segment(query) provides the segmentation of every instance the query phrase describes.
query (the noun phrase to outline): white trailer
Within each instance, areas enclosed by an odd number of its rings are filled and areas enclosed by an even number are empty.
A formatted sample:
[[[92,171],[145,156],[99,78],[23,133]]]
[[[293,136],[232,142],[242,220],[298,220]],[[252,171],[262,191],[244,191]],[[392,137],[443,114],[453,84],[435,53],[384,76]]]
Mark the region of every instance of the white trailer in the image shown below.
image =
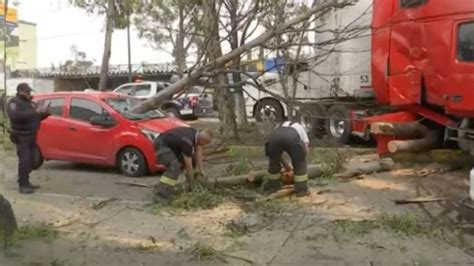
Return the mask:
[[[353,5],[340,9],[336,9],[326,14],[311,27],[317,29],[309,34],[316,44],[313,48],[311,55],[302,59],[297,66],[306,68],[298,74],[296,90],[293,90],[293,81],[291,73],[285,72],[287,76],[288,98],[284,94],[278,73],[266,73],[258,79],[265,89],[284,98],[294,99],[298,101],[298,114],[293,114],[300,119],[313,134],[318,137],[325,135],[341,143],[347,142],[351,135],[351,124],[349,120],[361,109],[356,103],[362,100],[373,99],[373,91],[371,87],[371,68],[370,64],[371,34],[370,25],[372,17],[372,0],[360,0]],[[288,116],[288,109],[283,100],[261,91],[251,86],[246,86],[247,95],[246,102],[248,115],[254,117],[258,120],[281,120]]]

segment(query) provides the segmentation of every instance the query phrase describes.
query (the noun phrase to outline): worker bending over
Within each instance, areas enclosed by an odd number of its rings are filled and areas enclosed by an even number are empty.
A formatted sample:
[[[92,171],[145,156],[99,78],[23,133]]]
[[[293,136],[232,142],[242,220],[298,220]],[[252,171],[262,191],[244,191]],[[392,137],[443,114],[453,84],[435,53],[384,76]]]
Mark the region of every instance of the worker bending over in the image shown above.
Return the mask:
[[[268,174],[268,179],[264,186],[264,190],[271,193],[281,189],[281,183],[280,179],[281,163],[286,170],[291,170],[290,164],[283,159],[282,155],[284,151],[290,156],[293,167],[294,175],[294,186],[296,197],[302,197],[309,194],[307,180],[308,180],[307,169],[307,160],[309,140],[308,136],[303,126],[295,122],[286,121],[278,125],[271,134],[269,140],[265,145],[265,150],[266,154],[269,158]]]
[[[155,200],[167,204],[175,194],[175,185],[184,167],[186,179],[191,185],[194,180],[194,171],[193,158],[195,158],[197,167],[197,173],[204,177],[203,164],[203,146],[210,144],[212,140],[212,133],[206,130],[200,131],[190,127],[178,127],[166,131],[157,137],[154,141],[154,146],[157,156],[158,162],[166,167],[166,171],[162,175],[155,194]]]

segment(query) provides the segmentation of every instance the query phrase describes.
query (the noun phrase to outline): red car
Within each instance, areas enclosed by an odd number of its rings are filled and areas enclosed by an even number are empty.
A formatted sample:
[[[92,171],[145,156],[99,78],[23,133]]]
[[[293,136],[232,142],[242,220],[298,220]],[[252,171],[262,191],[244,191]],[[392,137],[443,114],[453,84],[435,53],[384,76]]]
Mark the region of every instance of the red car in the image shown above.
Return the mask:
[[[140,101],[136,98],[108,92],[63,92],[35,95],[34,101],[43,106],[50,106],[52,115],[42,122],[38,135],[38,143],[39,149],[37,166],[41,164],[43,160],[57,160],[116,167],[125,175],[135,177],[163,170],[162,166],[156,160],[152,142],[161,132],[179,126],[189,126],[180,120],[166,117],[163,113],[154,110],[141,114],[134,114],[129,111]]]

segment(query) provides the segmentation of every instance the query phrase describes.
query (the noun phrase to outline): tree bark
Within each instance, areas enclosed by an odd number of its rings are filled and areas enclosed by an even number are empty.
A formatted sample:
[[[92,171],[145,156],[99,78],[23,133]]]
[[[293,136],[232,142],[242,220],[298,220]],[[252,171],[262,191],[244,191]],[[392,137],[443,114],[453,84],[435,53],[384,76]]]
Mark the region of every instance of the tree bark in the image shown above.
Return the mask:
[[[176,37],[176,46],[174,50],[174,55],[176,63],[177,69],[177,73],[180,78],[182,77],[184,72],[186,61],[185,49],[184,47],[185,37],[184,16],[185,18],[184,10],[184,6],[180,5],[179,8],[179,23],[178,21],[179,27],[179,31]]]
[[[402,137],[413,138],[418,138],[426,136],[428,129],[427,127],[423,125],[416,122],[406,123],[390,123],[379,122],[371,124],[370,129],[370,133],[375,134],[382,134]]]
[[[422,138],[409,140],[393,140],[388,143],[388,148],[391,153],[406,152],[419,152],[426,151],[432,149],[437,145],[438,141],[438,135],[436,131],[428,131],[426,135]]]
[[[102,62],[100,74],[99,85],[99,90],[104,92],[107,88],[107,80],[109,65],[111,54],[111,47],[113,28],[113,18],[115,14],[115,0],[108,0],[106,19],[106,29],[104,47]]]
[[[184,90],[187,85],[195,83],[207,72],[213,71],[240,56],[255,47],[260,46],[275,36],[283,33],[289,28],[296,24],[300,23],[307,20],[314,15],[319,17],[325,14],[334,8],[342,8],[350,4],[351,1],[346,0],[344,1],[334,2],[332,1],[316,5],[294,18],[263,33],[256,38],[244,44],[224,55],[216,58],[197,68],[187,76],[182,78],[154,96],[138,105],[131,111],[137,113],[142,113],[154,108],[155,106],[159,106],[164,100],[181,91]],[[208,18],[209,14],[203,17]]]
[[[230,15],[231,32],[230,36],[230,45],[232,50],[237,49],[240,43],[239,36],[239,21],[238,14],[239,4],[239,0],[231,0],[228,10]],[[241,85],[234,88],[235,90],[234,95],[235,101],[235,105],[237,124],[239,128],[248,128],[248,123],[245,102],[243,90],[243,86]],[[240,70],[241,59],[238,57],[233,60],[231,65],[232,69],[236,70]],[[241,84],[242,80],[241,75],[237,73],[232,74],[234,84]]]
[[[229,90],[227,78],[225,74],[219,74],[212,80],[216,85],[215,94],[218,102],[219,118],[221,125],[221,132],[224,136],[238,139],[238,133],[235,114],[235,102],[232,95]],[[203,23],[204,28],[207,29],[208,40],[206,48],[207,57],[212,61],[214,61],[222,57],[222,51],[220,42],[218,14],[217,13],[215,0],[203,0],[203,11],[206,16],[204,16]]]

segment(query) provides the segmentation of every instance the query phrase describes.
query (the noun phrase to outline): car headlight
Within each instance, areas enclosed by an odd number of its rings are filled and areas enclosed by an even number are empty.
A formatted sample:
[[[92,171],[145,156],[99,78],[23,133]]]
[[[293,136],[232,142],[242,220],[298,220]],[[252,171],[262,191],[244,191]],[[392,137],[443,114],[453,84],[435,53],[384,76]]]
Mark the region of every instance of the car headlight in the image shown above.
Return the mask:
[[[160,134],[160,133],[145,129],[141,129],[142,134],[146,137],[152,141],[154,141]]]

